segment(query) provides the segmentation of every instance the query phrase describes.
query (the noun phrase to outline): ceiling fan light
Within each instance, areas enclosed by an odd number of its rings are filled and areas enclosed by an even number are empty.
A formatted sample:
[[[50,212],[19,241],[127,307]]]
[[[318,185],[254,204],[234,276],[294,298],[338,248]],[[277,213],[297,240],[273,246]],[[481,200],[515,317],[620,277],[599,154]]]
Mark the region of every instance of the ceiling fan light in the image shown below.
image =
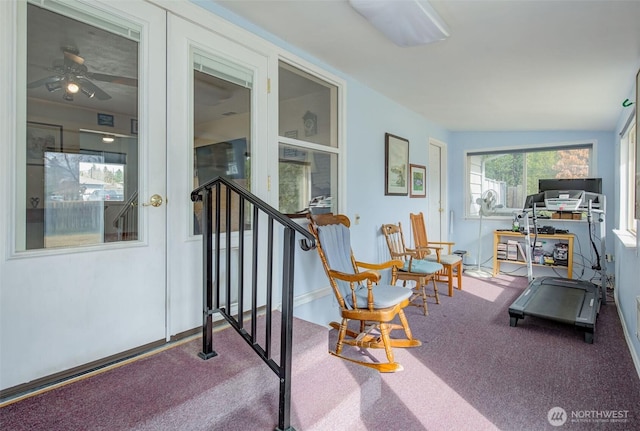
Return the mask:
[[[375,27],[398,46],[406,47],[427,44],[446,39],[450,34],[446,24],[426,0],[409,0],[405,1],[387,0],[349,0],[349,4]]]
[[[71,81],[67,83],[66,88],[67,92],[74,94],[78,93],[79,89],[80,91],[80,86],[76,83],[72,81]]]

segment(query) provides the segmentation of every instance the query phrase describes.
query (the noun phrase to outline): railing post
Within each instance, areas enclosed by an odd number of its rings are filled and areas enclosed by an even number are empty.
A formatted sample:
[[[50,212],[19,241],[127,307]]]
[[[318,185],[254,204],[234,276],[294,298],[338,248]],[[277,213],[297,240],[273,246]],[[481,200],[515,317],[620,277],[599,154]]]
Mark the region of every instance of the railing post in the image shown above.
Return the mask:
[[[211,189],[206,189],[202,196],[202,218],[203,222],[201,227],[203,246],[203,267],[204,271],[203,284],[203,317],[202,340],[202,351],[197,355],[206,360],[218,355],[213,349],[212,343],[213,325],[212,319],[213,299],[213,294],[212,287],[213,283],[212,270],[212,255],[213,251],[212,234]]]
[[[276,431],[294,430],[290,424],[291,402],[292,353],[293,323],[294,273],[294,262],[295,232],[290,228],[284,228],[283,259],[282,300],[282,308],[280,368],[279,417],[279,426]]]

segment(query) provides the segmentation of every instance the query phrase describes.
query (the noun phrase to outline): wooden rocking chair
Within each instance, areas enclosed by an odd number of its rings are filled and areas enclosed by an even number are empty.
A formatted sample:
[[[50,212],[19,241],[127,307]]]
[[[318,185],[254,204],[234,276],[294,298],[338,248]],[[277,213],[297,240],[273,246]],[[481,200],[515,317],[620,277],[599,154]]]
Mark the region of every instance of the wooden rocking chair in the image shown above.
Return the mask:
[[[415,248],[419,253],[419,258],[434,261],[442,264],[444,270],[438,273],[436,277],[437,282],[446,280],[448,284],[448,290],[449,296],[453,296],[453,277],[455,273],[457,277],[457,289],[462,290],[462,257],[451,253],[454,242],[434,242],[428,240],[426,230],[423,213],[417,214],[410,214]]]
[[[318,252],[340,308],[342,320],[340,324],[331,321],[331,326],[339,331],[335,352],[330,353],[343,359],[384,372],[393,372],[402,370],[402,366],[394,360],[392,347],[413,347],[420,346],[421,342],[413,338],[403,310],[409,303],[412,290],[399,286],[395,286],[397,269],[402,266],[402,261],[394,260],[379,265],[356,261],[351,250],[350,240],[349,219],[343,215],[322,214],[309,216],[309,229],[316,239]],[[388,362],[366,362],[344,356],[342,352],[344,344],[365,348],[384,348]],[[378,284],[381,277],[378,270],[392,269],[391,285]],[[390,339],[390,332],[396,329],[404,329],[405,339]],[[347,327],[351,320],[359,322],[359,332]],[[401,324],[391,323],[397,315]]]
[[[435,275],[443,270],[443,266],[440,263],[424,259],[418,259],[418,251],[406,248],[401,223],[396,224],[383,224],[382,229],[390,254],[391,258],[403,261],[403,267],[398,270],[397,279],[403,281],[403,286],[406,286],[406,281],[413,281],[415,284],[413,288],[413,294],[410,300],[411,304],[423,308],[424,315],[428,315],[428,310],[427,297],[433,297],[436,301],[436,305],[440,303],[437,285],[435,281]],[[427,294],[426,289],[430,280],[433,284],[434,294]]]

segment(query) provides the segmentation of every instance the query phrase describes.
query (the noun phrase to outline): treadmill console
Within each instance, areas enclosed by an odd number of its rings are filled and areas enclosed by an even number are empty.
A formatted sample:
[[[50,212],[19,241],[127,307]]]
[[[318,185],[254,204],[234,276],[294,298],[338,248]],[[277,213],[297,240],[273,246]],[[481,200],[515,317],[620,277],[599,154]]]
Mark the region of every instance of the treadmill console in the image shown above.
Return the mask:
[[[546,209],[552,211],[575,211],[579,209],[583,201],[584,191],[546,191],[545,194],[544,201]]]
[[[600,209],[604,210],[604,196],[601,194],[578,190],[549,190],[535,194],[528,195],[525,201],[524,209],[533,208],[550,211],[583,211],[588,209],[590,202],[592,209]]]

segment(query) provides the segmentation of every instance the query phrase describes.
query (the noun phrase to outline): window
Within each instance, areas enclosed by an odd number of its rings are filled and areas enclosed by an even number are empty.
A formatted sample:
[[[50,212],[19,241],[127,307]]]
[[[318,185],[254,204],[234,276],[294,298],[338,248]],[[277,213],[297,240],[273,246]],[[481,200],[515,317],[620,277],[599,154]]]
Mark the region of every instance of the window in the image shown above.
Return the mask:
[[[311,74],[281,61],[279,67],[279,146],[278,150],[279,170],[279,211],[290,214],[305,210],[313,199],[323,211],[335,211],[337,203],[339,154],[338,123],[338,87]]]
[[[478,216],[480,206],[475,202],[486,191],[491,189],[496,192],[497,198],[495,215],[510,216],[516,211],[522,210],[527,195],[538,193],[538,180],[545,178],[584,178],[593,176],[593,143],[582,143],[573,145],[551,146],[512,150],[500,150],[477,152],[468,152],[466,157],[468,177],[468,186],[467,195],[469,204],[466,209],[466,216]]]
[[[632,120],[628,127],[623,131],[621,140],[620,165],[620,223],[619,225],[621,229],[625,229],[635,234],[636,230],[635,221],[635,203],[636,189],[635,185],[636,167],[637,126]]]
[[[16,222],[16,249],[20,251],[96,245],[105,243],[137,240],[139,231],[137,198],[138,182],[138,55],[140,44],[140,28],[79,4],[72,7],[62,2],[50,1],[27,3],[26,75],[26,139],[18,145],[20,165],[17,201],[26,203],[25,207],[19,207]],[[90,36],[91,44],[86,40],[73,40],[72,34]]]

